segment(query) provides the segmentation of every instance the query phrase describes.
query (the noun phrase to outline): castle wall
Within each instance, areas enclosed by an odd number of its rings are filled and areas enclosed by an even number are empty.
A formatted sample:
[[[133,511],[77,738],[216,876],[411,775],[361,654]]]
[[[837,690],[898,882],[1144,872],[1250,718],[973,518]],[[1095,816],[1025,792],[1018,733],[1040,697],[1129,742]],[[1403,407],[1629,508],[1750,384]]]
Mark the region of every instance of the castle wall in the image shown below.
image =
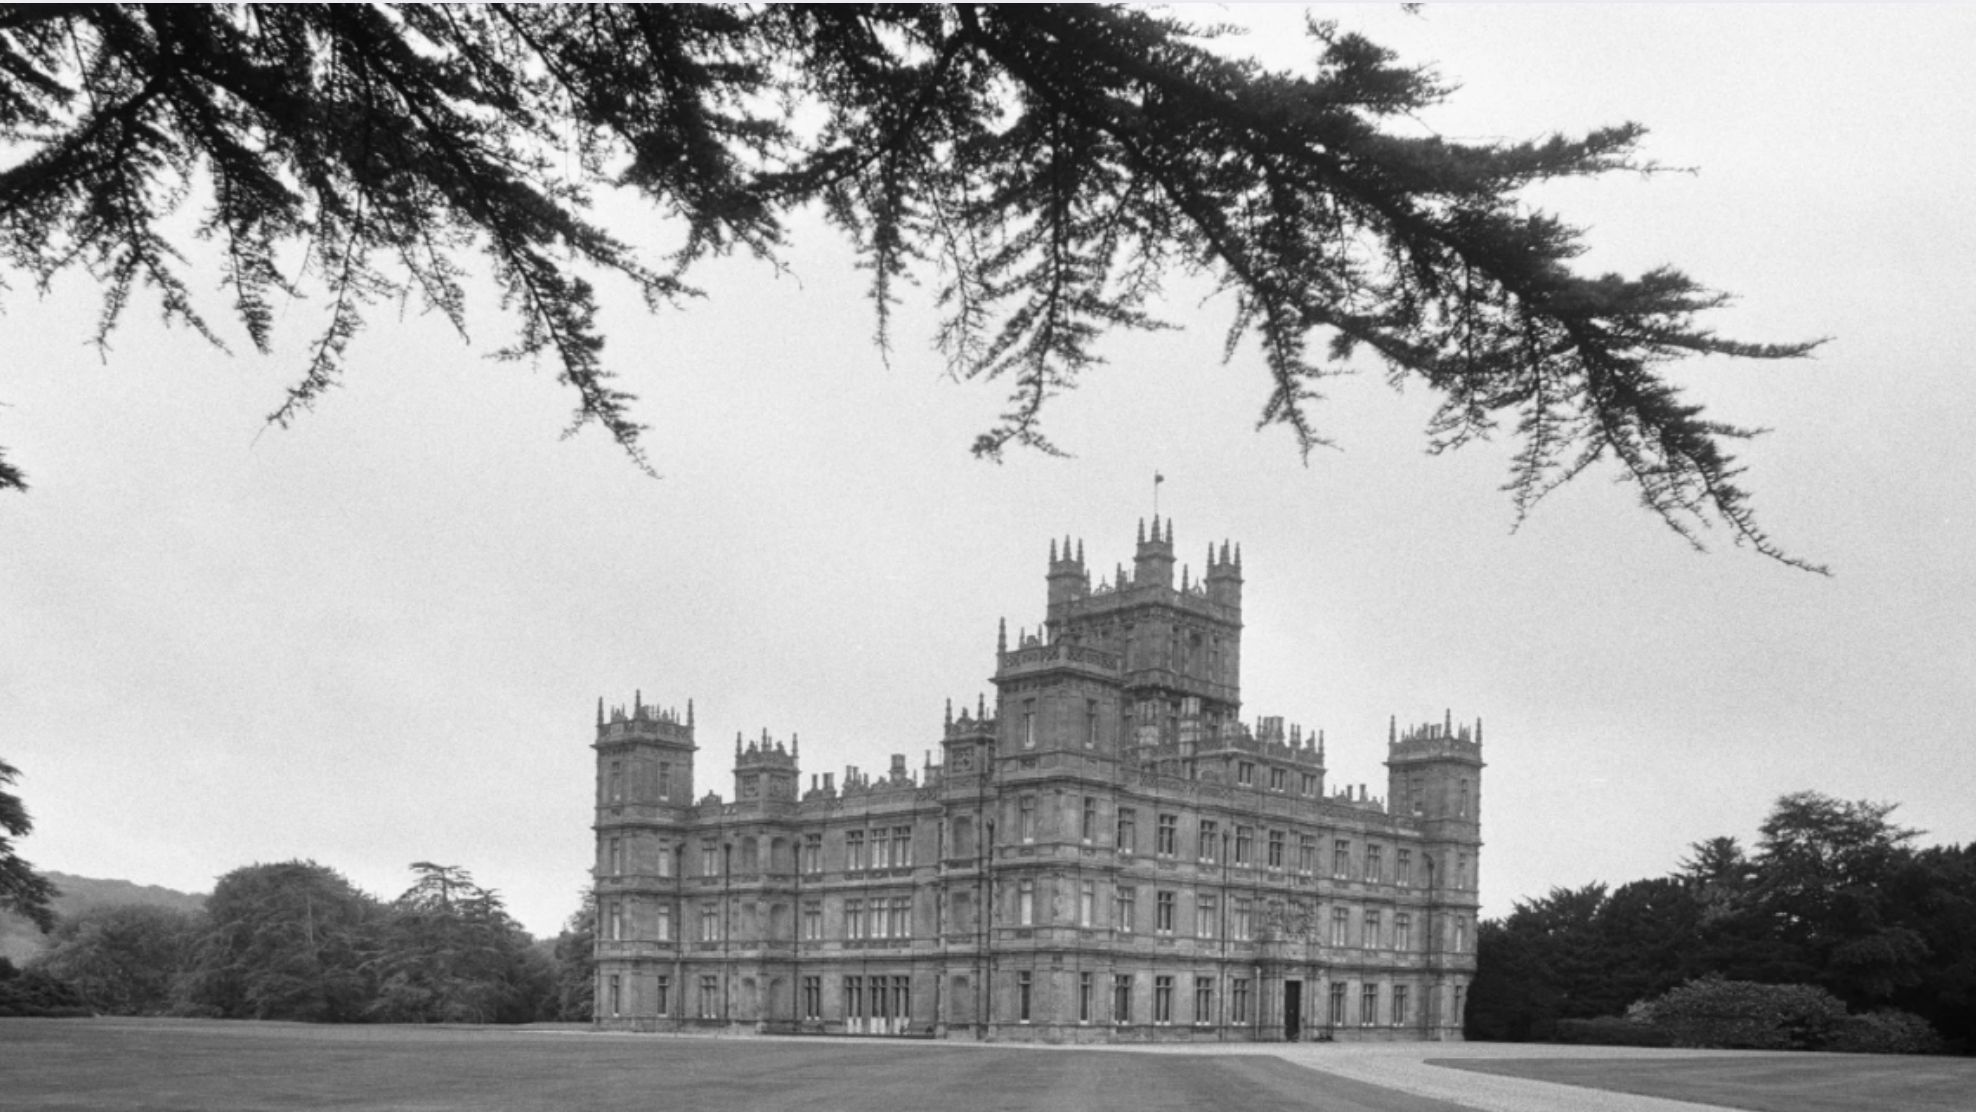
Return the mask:
[[[635,1031],[701,1028],[1052,1041],[1460,1038],[1461,1001],[1473,972],[1479,862],[1480,738],[1446,723],[1388,737],[1390,806],[1325,784],[1321,741],[1272,719],[1238,722],[1240,562],[1212,554],[1204,586],[1173,585],[1158,521],[1137,565],[1168,580],[1091,586],[1068,542],[1050,569],[1049,628],[998,651],[996,711],[947,717],[938,762],[911,775],[898,757],[883,776],[848,770],[841,788],[828,776],[801,792],[795,742],[736,739],[734,803],[710,794],[690,804],[693,723],[637,704],[598,722],[598,1025]],[[659,765],[673,778],[660,799]]]

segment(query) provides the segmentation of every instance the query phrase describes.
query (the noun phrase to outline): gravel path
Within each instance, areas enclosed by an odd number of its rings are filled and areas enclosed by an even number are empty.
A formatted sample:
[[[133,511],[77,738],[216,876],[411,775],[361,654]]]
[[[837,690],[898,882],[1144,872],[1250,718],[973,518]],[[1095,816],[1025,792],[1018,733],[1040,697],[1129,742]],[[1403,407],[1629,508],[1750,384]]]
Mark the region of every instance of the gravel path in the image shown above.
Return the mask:
[[[1553,1058],[1692,1057],[1739,1052],[1546,1045],[1458,1043],[1395,1043],[1387,1044],[1223,1044],[1205,1052],[1216,1054],[1269,1054],[1316,1071],[1487,1112],[1720,1112],[1722,1107],[1453,1069],[1431,1064],[1437,1060],[1484,1058]],[[1146,1053],[1202,1053],[1204,1048],[1180,1043],[1153,1046],[1115,1047],[1118,1051]]]

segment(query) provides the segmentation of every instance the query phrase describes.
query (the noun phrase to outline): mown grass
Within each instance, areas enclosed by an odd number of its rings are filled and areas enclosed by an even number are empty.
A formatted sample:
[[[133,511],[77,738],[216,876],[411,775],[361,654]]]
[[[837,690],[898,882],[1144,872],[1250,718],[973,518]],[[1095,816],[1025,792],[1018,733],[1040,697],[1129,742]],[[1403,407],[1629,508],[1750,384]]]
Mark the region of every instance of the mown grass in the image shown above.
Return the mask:
[[[0,1109],[107,1112],[359,1109],[395,1112],[556,1112],[666,1109],[684,1112],[823,1112],[986,1112],[1070,1109],[1190,1112],[1219,1108],[1258,1112],[1458,1112],[1455,1106],[1327,1076],[1270,1056],[1153,1055],[857,1040],[762,1040],[599,1035],[573,1030],[322,1026],[158,1020],[56,1020],[0,1019]]]
[[[1976,1058],[1781,1053],[1743,1056],[1587,1058],[1510,1058],[1428,1059],[1432,1065],[1762,1112],[1967,1112],[1976,1107]]]

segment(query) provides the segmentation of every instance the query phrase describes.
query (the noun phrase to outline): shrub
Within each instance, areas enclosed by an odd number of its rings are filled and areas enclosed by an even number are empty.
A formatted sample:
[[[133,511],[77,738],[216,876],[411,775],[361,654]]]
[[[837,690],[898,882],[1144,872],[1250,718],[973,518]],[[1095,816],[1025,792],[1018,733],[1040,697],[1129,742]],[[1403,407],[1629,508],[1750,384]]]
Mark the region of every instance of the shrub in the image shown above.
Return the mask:
[[[1712,976],[1684,983],[1651,1003],[1652,1025],[1665,1034],[1673,1046],[1705,1048],[1806,1049],[1823,1047],[1847,1020],[1843,1003],[1826,990],[1810,985],[1776,985],[1730,980]]]
[[[1912,1013],[1894,1009],[1888,1009],[1847,1016],[1821,1048],[1828,1051],[1856,1053],[1903,1054],[1927,1054],[1940,1052],[1943,1048],[1941,1037],[1925,1019]]]
[[[73,986],[37,970],[31,969],[16,976],[0,981],[0,1017],[85,1017],[95,1014]]]
[[[1557,1042],[1573,1044],[1616,1046],[1645,1046],[1664,1047],[1672,1044],[1666,1032],[1647,1023],[1635,1021],[1629,1018],[1608,1016],[1585,1019],[1562,1019],[1557,1022],[1555,1037]]]

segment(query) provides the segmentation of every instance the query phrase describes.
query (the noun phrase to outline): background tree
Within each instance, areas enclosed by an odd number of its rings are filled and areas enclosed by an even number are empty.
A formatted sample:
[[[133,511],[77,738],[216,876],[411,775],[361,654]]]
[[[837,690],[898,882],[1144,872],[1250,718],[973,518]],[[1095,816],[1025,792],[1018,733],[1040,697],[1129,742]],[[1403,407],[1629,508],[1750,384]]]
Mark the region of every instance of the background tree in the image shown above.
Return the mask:
[[[46,933],[54,924],[50,902],[58,893],[54,885],[17,854],[13,839],[27,836],[32,830],[32,821],[20,797],[8,791],[0,790],[0,910],[22,914]],[[19,774],[16,768],[0,759],[0,789],[15,782]]]
[[[588,1021],[593,1018],[596,981],[595,949],[596,945],[597,911],[595,889],[584,888],[579,907],[568,919],[554,943],[557,985],[558,1017],[565,1021]]]
[[[164,1015],[174,1008],[177,985],[204,925],[203,915],[147,904],[129,904],[89,909],[58,924],[53,947],[30,966],[72,986],[94,1011],[117,1015]]]
[[[417,861],[411,866],[419,880],[391,905],[373,964],[378,992],[368,1011],[372,1017],[397,1022],[511,1022],[532,1020],[535,1000],[547,991],[547,965],[531,960],[530,938],[507,915],[497,893],[477,886],[464,868]]]
[[[333,383],[368,306],[414,294],[464,330],[463,252],[481,250],[518,329],[505,357],[551,357],[577,400],[577,423],[597,421],[641,462],[640,429],[604,364],[591,273],[626,279],[653,305],[689,296],[693,263],[737,248],[773,260],[792,212],[814,205],[852,238],[868,274],[881,344],[900,281],[931,270],[945,316],[938,340],[955,375],[1006,382],[1010,405],[974,448],[992,458],[1012,443],[1051,450],[1040,423],[1045,404],[1101,361],[1094,343],[1108,329],[1161,327],[1151,308],[1164,276],[1204,270],[1233,302],[1228,348],[1253,339],[1270,372],[1260,421],[1286,427],[1304,451],[1326,440],[1310,413],[1323,378],[1361,348],[1443,397],[1428,434],[1439,451],[1510,428],[1521,443],[1510,485],[1519,516],[1558,484],[1609,458],[1654,512],[1692,542],[1706,523],[1783,559],[1758,526],[1725,445],[1751,432],[1708,419],[1660,374],[1661,363],[1696,353],[1786,359],[1811,348],[1723,340],[1697,321],[1724,298],[1671,268],[1632,277],[1573,273],[1580,233],[1517,200],[1531,183],[1635,167],[1636,124],[1528,143],[1460,143],[1408,134],[1408,122],[1448,88],[1360,37],[1313,24],[1316,64],[1298,76],[1217,55],[1196,27],[1140,9],[1075,5],[441,6],[368,4],[328,6],[0,6],[0,125],[23,156],[0,172],[0,262],[41,288],[69,267],[87,268],[106,292],[95,339],[105,343],[138,286],[150,288],[167,318],[221,341],[196,301],[170,218],[193,197],[248,341],[266,351],[276,322],[271,299],[319,287],[327,317],[300,380],[271,419],[285,424]],[[684,235],[656,268],[586,216],[592,191],[623,186],[644,194]],[[0,461],[0,487],[24,481]]]
[[[376,902],[335,871],[307,860],[245,866],[220,877],[207,901],[208,927],[198,944],[185,985],[191,1007],[229,1018],[347,1021],[359,1018],[373,991],[364,967],[382,913]]]

